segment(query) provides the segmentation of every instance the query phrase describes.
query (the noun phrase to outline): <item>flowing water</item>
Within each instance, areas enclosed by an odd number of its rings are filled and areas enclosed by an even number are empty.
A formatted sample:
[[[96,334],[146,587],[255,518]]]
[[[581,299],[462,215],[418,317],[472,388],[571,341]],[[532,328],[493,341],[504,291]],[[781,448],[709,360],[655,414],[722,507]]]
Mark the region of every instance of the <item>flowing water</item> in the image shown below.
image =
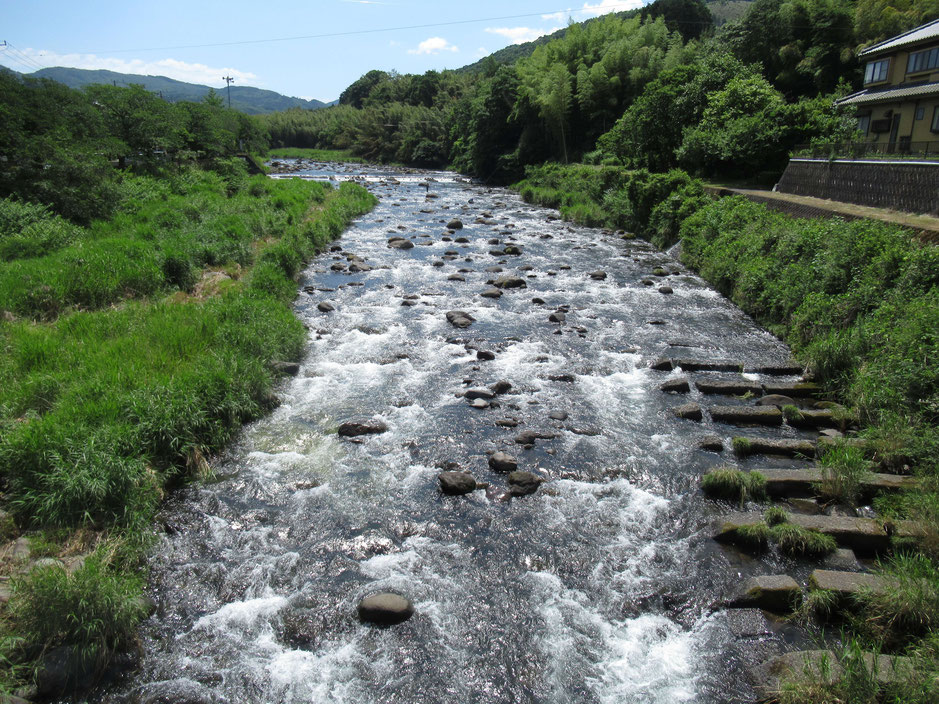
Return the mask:
[[[514,194],[469,183],[451,174],[318,165],[300,173],[312,178],[363,181],[381,202],[342,236],[337,250],[316,259],[304,274],[295,312],[309,327],[308,348],[300,373],[280,386],[281,407],[246,429],[237,443],[213,464],[218,479],[182,490],[161,513],[164,531],[152,557],[152,593],[158,612],[145,624],[142,666],[98,694],[107,702],[398,702],[727,702],[751,699],[751,664],[785,646],[792,633],[755,615],[709,608],[744,578],[775,567],[721,549],[709,538],[708,523],[729,508],[704,500],[696,485],[705,469],[734,458],[695,449],[702,434],[718,434],[728,444],[734,428],[676,419],[669,409],[688,399],[659,392],[661,383],[680,374],[650,370],[649,361],[661,356],[767,364],[787,362],[787,348],[670,257],[647,243],[557,221],[547,209],[526,205]],[[382,629],[359,624],[355,610],[362,596],[389,589],[412,599],[417,614],[403,625]],[[535,495],[508,499],[505,475],[489,470],[487,455],[503,449],[546,481]],[[471,472],[490,487],[459,498],[441,495],[436,476],[449,462]],[[341,421],[359,417],[382,419],[389,430],[354,443],[335,434]],[[472,409],[460,392],[502,380],[513,385],[490,409]],[[480,297],[496,266],[526,279],[527,288],[506,290],[500,300]],[[527,449],[513,441],[524,429],[558,434]],[[469,312],[477,321],[466,330],[452,327],[444,314],[453,309]],[[348,253],[361,256],[372,271],[337,271]],[[386,247],[393,235],[414,238],[410,251]],[[547,317],[567,305],[565,323],[550,323]],[[521,247],[520,256],[498,255],[508,243]],[[466,227],[448,234],[446,224],[457,217]],[[495,352],[495,360],[478,361],[478,349]],[[332,313],[316,309],[323,300],[334,304]],[[665,267],[668,278],[650,276],[656,267]]]

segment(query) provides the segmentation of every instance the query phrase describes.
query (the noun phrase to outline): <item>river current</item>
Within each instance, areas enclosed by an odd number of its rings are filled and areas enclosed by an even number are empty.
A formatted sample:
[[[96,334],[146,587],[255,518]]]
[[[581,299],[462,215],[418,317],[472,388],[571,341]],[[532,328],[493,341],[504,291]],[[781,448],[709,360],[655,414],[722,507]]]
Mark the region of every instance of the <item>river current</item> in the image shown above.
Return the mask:
[[[162,532],[152,555],[151,593],[158,610],[144,625],[142,666],[97,694],[98,702],[141,702],[492,703],[727,702],[752,700],[751,666],[789,646],[799,634],[756,613],[711,608],[746,577],[779,567],[722,549],[710,539],[709,523],[730,507],[705,500],[697,485],[707,468],[736,461],[729,449],[733,427],[676,419],[669,409],[701,396],[676,397],[658,390],[663,382],[683,375],[648,368],[659,357],[738,361],[750,367],[789,362],[788,349],[669,255],[642,241],[559,221],[554,211],[526,204],[513,192],[475,185],[452,174],[310,163],[297,176],[334,181],[356,179],[381,200],[303,273],[295,309],[310,331],[300,373],[279,385],[280,407],[246,429],[228,452],[212,461],[215,480],[188,486],[172,498],[161,514]],[[391,629],[361,625],[355,613],[360,598],[377,591],[396,591],[414,602],[415,617]],[[509,452],[546,482],[531,496],[508,497],[505,475],[490,470],[486,460],[493,451]],[[445,497],[438,488],[437,473],[456,466],[490,485],[467,496]],[[335,434],[339,424],[351,418],[380,419],[388,432],[351,441]],[[487,409],[472,408],[461,392],[503,380],[512,386]],[[480,297],[490,279],[519,275],[527,283],[495,299]],[[728,449],[722,454],[697,449],[703,434],[720,436]],[[557,435],[526,448],[514,440],[525,430]],[[476,320],[466,329],[453,327],[445,314],[463,310]],[[347,254],[360,256],[370,270],[349,273]],[[412,240],[413,249],[389,248],[389,237]],[[452,219],[462,220],[463,229],[447,231]],[[500,254],[510,244],[522,254]],[[560,309],[564,322],[548,321]]]

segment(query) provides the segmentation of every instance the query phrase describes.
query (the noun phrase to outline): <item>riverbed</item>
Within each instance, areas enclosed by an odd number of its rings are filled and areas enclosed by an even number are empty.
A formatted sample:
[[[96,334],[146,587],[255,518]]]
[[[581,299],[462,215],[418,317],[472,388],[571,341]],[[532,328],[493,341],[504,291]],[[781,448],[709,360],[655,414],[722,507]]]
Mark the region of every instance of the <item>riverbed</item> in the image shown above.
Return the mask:
[[[727,702],[753,699],[753,666],[801,641],[799,630],[753,612],[713,608],[749,575],[777,573],[776,558],[752,559],[719,546],[710,539],[711,521],[734,507],[705,500],[697,482],[709,467],[739,463],[730,451],[731,426],[678,419],[671,408],[701,398],[695,390],[680,399],[659,389],[665,381],[688,375],[649,368],[658,357],[736,361],[748,367],[786,364],[789,350],[671,256],[638,239],[563,222],[550,210],[526,204],[513,192],[474,184],[452,173],[310,163],[292,176],[333,181],[357,180],[381,200],[303,273],[295,309],[310,331],[300,373],[277,388],[281,404],[270,416],[247,427],[229,451],[211,463],[215,479],[180,490],[160,514],[161,533],[152,557],[151,592],[157,613],[144,624],[142,665],[97,697],[106,702],[332,702],[346,704],[448,702]],[[395,591],[414,602],[415,617],[391,629],[362,625],[355,614],[359,600],[376,591]],[[487,458],[499,450],[545,481],[532,496],[511,496],[505,474],[491,470]],[[464,496],[443,496],[436,477],[444,469],[466,470],[488,486]],[[381,420],[387,432],[350,439],[338,436],[336,427],[350,419]],[[473,408],[463,393],[501,381],[511,385],[484,408]],[[501,289],[499,298],[480,296],[501,276],[520,277],[525,287]],[[799,431],[785,427],[750,432],[775,437],[800,437]],[[469,313],[473,324],[460,329],[447,320],[450,311]],[[698,449],[706,434],[721,438],[723,453]],[[518,444],[525,430],[552,437]],[[409,249],[387,246],[396,236],[415,245]],[[790,460],[763,461],[761,465],[790,466]]]

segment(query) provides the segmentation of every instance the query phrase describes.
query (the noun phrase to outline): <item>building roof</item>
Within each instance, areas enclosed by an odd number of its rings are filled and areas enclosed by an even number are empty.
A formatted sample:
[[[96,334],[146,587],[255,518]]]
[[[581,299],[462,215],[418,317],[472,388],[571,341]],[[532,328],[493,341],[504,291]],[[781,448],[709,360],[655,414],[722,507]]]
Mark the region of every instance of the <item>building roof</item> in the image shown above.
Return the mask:
[[[939,38],[939,19],[931,22],[889,39],[876,44],[860,52],[858,57],[865,57],[890,51],[928,39]]]
[[[906,85],[877,89],[866,89],[847,96],[837,101],[836,105],[855,105],[868,104],[935,95],[939,95],[939,82]]]

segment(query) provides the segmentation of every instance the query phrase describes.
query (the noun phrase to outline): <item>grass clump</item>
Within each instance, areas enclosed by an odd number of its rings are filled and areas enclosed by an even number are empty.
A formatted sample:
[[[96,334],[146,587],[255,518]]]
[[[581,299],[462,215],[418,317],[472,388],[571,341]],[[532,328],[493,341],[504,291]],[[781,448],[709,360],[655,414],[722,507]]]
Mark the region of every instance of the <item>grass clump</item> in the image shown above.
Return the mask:
[[[819,496],[826,500],[856,506],[861,497],[863,480],[870,474],[871,464],[865,457],[862,449],[843,444],[835,444],[826,450],[817,463],[822,470],[823,477],[817,489]]]
[[[735,454],[741,457],[749,455],[752,448],[751,442],[746,437],[734,437],[732,440],[732,447]]]
[[[884,580],[884,589],[863,593],[858,599],[863,609],[856,629],[868,636],[891,647],[903,647],[916,638],[935,630],[939,624],[939,568],[926,556],[910,553],[896,553],[878,567],[877,572]]]
[[[741,546],[749,548],[754,551],[760,552],[766,549],[770,539],[770,528],[763,522],[759,522],[754,524],[740,526],[736,531],[736,540]]]
[[[142,597],[143,581],[140,576],[111,566],[102,550],[85,559],[81,567],[71,574],[59,566],[35,568],[29,574],[14,581],[7,615],[19,640],[18,647],[28,658],[61,646],[71,647],[84,660],[100,670],[113,652],[129,648],[136,640],[136,626],[148,613],[148,604]]]
[[[739,502],[741,506],[749,500],[762,501],[766,499],[766,481],[762,474],[755,472],[745,472],[729,467],[720,467],[709,472],[702,478],[701,487],[705,494],[712,497],[726,500]]]
[[[780,523],[770,527],[770,537],[782,553],[791,557],[821,558],[837,550],[837,544],[834,538],[814,530],[808,529],[789,523]]]
[[[774,506],[767,509],[764,513],[764,520],[770,527],[787,523],[789,519],[788,513],[784,509]]]

